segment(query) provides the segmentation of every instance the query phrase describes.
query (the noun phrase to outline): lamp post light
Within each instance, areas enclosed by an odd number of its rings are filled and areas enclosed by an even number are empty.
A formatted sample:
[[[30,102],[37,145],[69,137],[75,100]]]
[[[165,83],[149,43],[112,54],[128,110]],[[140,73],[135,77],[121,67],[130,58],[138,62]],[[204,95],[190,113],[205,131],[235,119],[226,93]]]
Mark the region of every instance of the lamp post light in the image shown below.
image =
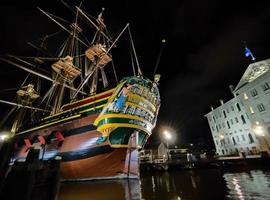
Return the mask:
[[[172,134],[168,131],[166,130],[162,133],[164,133],[164,137],[166,141],[166,144],[168,150],[169,144],[168,146],[168,141],[171,140],[172,136]]]
[[[167,152],[168,160],[170,160],[169,144],[168,142],[170,142],[168,141],[172,139],[172,133],[170,131],[166,130],[163,131],[163,136],[166,141]]]
[[[253,129],[255,134],[259,137],[257,138],[262,138],[267,147],[267,148],[270,153],[270,147],[265,137],[264,131],[264,127],[256,123],[256,124]]]

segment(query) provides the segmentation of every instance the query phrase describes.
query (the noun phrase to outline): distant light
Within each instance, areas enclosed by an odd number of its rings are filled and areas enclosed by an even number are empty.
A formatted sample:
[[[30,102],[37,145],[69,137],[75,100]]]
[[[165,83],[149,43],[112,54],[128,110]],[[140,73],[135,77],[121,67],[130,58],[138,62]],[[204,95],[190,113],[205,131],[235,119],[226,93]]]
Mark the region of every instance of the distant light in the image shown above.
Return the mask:
[[[165,130],[164,132],[164,136],[166,140],[170,140],[172,137],[171,133],[169,131]]]
[[[221,134],[219,135],[220,139],[224,139],[224,135]]]
[[[162,39],[162,43],[166,43],[166,40],[164,39]]]
[[[244,95],[244,99],[246,99],[247,101],[248,97],[246,93],[245,92]]]
[[[8,139],[8,135],[6,134],[2,134],[4,135],[0,135],[0,140],[3,141],[7,139]]]
[[[250,109],[250,113],[253,114],[254,114],[254,111],[252,107],[248,108]]]
[[[264,136],[264,132],[263,127],[264,126],[256,125],[254,129],[253,129],[256,135],[260,136]]]

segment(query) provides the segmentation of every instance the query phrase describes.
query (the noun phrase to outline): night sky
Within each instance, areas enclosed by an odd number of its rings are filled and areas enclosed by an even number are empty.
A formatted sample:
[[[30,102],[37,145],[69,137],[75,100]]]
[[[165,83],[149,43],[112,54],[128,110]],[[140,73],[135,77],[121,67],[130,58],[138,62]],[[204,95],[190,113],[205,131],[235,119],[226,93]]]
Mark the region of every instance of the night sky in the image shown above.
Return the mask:
[[[130,23],[140,65],[145,76],[152,78],[162,39],[166,39],[166,43],[157,72],[161,74],[160,89],[162,104],[156,129],[150,139],[148,144],[154,144],[160,141],[159,133],[162,127],[168,126],[175,130],[176,138],[173,144],[184,147],[191,143],[209,148],[213,147],[210,130],[204,115],[209,112],[211,105],[215,107],[219,105],[219,99],[229,100],[232,96],[228,86],[237,84],[251,60],[245,57],[243,41],[246,41],[248,46],[258,60],[266,59],[270,57],[269,45],[270,41],[270,1],[194,1],[188,0],[180,1],[127,1],[116,1],[84,0],[83,9],[94,16],[98,15],[102,7],[105,7],[104,18],[112,35],[119,33],[126,23]],[[29,56],[35,56],[35,51],[25,43],[61,29],[40,12],[37,7],[68,20],[72,20],[72,13],[59,1],[50,4],[46,1],[20,1],[24,4],[13,1],[0,1],[0,55],[10,54]],[[27,73],[10,65],[1,62],[0,99],[12,100],[11,91],[1,91],[5,88],[18,88]],[[117,70],[120,77],[132,74],[127,40],[124,35],[120,40],[117,48],[112,51]],[[9,107],[0,103],[0,113],[4,115]],[[76,5],[80,1],[69,1],[71,5]]]

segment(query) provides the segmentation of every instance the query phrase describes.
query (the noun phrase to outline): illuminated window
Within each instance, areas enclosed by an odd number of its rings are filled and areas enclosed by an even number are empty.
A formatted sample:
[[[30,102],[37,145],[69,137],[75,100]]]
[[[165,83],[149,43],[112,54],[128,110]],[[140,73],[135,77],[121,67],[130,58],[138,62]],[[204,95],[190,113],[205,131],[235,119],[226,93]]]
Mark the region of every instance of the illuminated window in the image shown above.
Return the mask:
[[[252,114],[254,114],[254,111],[252,107],[249,107],[251,115]]]
[[[244,95],[244,99],[246,99],[247,101],[248,97],[246,93],[242,94]]]

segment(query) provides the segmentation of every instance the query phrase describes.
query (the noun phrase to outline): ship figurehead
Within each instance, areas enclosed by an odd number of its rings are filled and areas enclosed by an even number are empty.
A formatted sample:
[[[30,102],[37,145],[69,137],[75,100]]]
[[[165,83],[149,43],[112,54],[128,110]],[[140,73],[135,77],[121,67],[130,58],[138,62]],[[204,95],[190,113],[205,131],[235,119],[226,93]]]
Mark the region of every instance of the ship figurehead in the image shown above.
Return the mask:
[[[123,79],[115,89],[112,95],[97,118],[93,124],[97,126],[97,130],[102,133],[102,137],[97,141],[101,143],[107,140],[112,148],[124,148],[129,147],[129,140],[131,136],[135,134],[137,135],[136,142],[136,147],[142,148],[149,137],[154,127],[155,127],[160,105],[160,97],[157,82],[154,82],[141,76],[131,76]]]

